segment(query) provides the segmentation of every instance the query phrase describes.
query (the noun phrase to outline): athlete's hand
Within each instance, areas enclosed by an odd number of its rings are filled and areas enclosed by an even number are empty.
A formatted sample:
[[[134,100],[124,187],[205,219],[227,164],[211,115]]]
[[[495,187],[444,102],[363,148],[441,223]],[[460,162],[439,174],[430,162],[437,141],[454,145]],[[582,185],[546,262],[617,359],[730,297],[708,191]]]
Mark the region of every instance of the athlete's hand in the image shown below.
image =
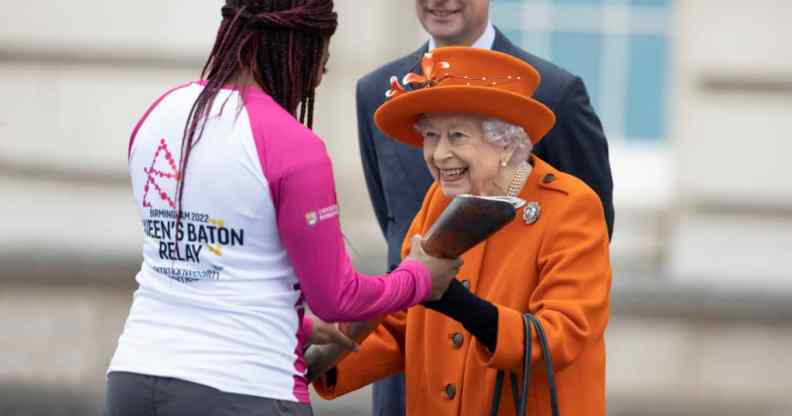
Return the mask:
[[[339,328],[338,324],[326,323],[314,315],[308,313],[307,316],[312,322],[312,332],[309,338],[309,343],[315,345],[320,345],[335,344],[352,351],[358,351],[359,347],[357,343],[342,332]]]
[[[409,254],[404,260],[415,260],[423,263],[431,273],[432,281],[432,289],[426,300],[439,300],[459,271],[463,263],[460,258],[450,259],[437,258],[432,256],[425,252],[422,246],[423,238],[419,235],[414,235],[411,240],[411,245]]]

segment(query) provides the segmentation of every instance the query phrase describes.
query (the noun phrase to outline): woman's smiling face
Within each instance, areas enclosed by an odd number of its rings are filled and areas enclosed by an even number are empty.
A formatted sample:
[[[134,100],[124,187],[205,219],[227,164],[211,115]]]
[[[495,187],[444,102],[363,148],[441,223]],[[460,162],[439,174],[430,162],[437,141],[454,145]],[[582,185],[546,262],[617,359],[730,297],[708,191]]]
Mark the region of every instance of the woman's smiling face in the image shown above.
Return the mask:
[[[423,137],[423,155],[430,172],[446,196],[451,197],[461,194],[489,195],[498,191],[494,181],[499,174],[501,162],[507,160],[511,153],[503,146],[486,141],[482,124],[483,119],[472,115],[449,113],[433,113],[422,116],[416,127]]]

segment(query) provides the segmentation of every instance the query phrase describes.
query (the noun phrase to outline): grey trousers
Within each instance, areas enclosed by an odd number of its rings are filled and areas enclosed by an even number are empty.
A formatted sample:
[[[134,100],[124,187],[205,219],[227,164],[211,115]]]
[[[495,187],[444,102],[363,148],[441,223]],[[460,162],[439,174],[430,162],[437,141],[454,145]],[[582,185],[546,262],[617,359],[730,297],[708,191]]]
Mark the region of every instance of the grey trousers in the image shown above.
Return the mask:
[[[203,385],[172,378],[150,376],[123,372],[111,372],[108,376],[105,416],[192,416],[196,415],[219,416],[314,416],[310,405],[299,403],[224,392]]]

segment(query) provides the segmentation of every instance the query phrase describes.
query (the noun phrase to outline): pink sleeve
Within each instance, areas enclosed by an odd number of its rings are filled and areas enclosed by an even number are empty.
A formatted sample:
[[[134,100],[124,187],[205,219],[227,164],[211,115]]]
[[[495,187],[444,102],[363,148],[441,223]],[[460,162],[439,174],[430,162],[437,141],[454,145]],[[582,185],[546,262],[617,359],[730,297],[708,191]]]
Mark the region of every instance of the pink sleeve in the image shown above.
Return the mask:
[[[359,274],[353,267],[345,247],[340,225],[331,163],[323,143],[305,127],[278,126],[277,114],[269,113],[264,119],[268,121],[269,130],[258,132],[253,122],[260,156],[269,185],[277,217],[277,225],[282,242],[295,272],[306,300],[311,310],[322,319],[329,322],[362,320],[408,308],[424,300],[431,290],[431,278],[425,266],[418,262],[406,262],[388,275],[370,276]]]
[[[276,205],[279,232],[310,309],[325,321],[341,321],[360,320],[404,309],[423,300],[431,288],[431,281],[425,267],[417,262],[408,262],[387,276],[364,276],[355,271],[345,248],[339,221],[330,161],[326,157],[289,173],[280,180]]]

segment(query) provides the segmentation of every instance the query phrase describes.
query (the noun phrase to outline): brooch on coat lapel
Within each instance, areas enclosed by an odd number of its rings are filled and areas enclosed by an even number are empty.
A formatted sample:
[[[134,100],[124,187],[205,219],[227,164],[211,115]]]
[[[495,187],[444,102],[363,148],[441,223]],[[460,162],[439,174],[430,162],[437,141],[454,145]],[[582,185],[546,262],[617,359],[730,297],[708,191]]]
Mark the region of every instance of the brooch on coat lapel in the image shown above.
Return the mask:
[[[532,224],[536,222],[539,217],[541,213],[541,209],[538,202],[533,201],[527,203],[524,209],[523,214],[523,221],[527,224]]]

